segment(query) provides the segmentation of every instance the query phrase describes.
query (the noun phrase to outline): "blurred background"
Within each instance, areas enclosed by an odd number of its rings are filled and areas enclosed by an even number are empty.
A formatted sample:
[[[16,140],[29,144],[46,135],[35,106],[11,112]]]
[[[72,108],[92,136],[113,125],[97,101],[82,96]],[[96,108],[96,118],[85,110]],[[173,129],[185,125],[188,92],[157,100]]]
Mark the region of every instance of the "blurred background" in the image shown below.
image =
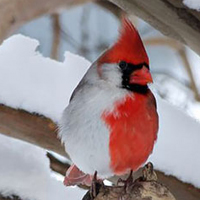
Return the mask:
[[[118,8],[111,4],[109,5],[89,3],[74,7],[66,11],[64,10],[58,14],[47,15],[33,21],[21,27],[16,33],[21,33],[32,38],[39,40],[40,44],[38,51],[45,56],[62,62],[64,58],[64,52],[67,51],[80,55],[92,62],[108,47],[115,41],[118,35],[118,29],[120,25],[121,12]],[[169,101],[180,108],[185,110],[188,114],[199,120],[200,120],[200,92],[198,88],[200,88],[200,69],[199,71],[200,60],[199,56],[189,49],[176,41],[166,37],[149,25],[137,17],[131,18],[137,28],[145,44],[150,60],[150,67],[154,77],[154,84],[153,89],[163,98]]]

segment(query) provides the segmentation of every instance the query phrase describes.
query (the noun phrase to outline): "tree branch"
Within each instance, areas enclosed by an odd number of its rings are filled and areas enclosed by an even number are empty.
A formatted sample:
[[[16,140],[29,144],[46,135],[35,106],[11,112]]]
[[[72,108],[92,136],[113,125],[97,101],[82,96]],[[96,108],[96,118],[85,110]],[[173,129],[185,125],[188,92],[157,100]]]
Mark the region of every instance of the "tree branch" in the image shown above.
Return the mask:
[[[169,38],[163,37],[155,37],[157,38],[152,38],[144,39],[143,41],[145,45],[151,45],[153,46],[160,45],[158,46],[163,45],[168,46],[174,49],[175,50],[179,51],[182,47],[183,45],[177,41]]]
[[[60,37],[61,32],[60,23],[60,15],[56,13],[57,14],[52,14],[51,17],[52,21],[53,37],[51,52],[51,58],[57,60],[58,60],[59,53]]]
[[[164,34],[178,40],[183,43],[187,45],[192,49],[198,54],[200,55],[200,12],[191,9],[187,7],[183,4],[182,0],[147,0],[109,0],[114,3],[120,7],[131,15],[136,15],[149,23]],[[17,0],[13,1],[7,0],[0,0],[0,19],[5,19],[0,21],[0,43],[10,34],[19,27],[25,23],[33,19],[41,16],[48,13],[52,13],[59,9],[87,2],[93,0],[42,0],[44,1],[36,0]],[[102,3],[104,7],[109,6]]]
[[[166,185],[172,193],[173,193],[177,200],[199,200],[200,198],[200,189],[195,188],[195,187],[190,184],[184,183],[176,178],[175,177],[166,175],[162,172],[155,170],[157,171],[155,171],[158,177],[158,181]],[[67,163],[65,163],[55,158],[55,157],[48,153],[47,156],[49,157],[50,161],[50,166],[52,170],[65,176],[66,170],[67,168],[68,170],[69,164]],[[135,178],[136,178],[140,177],[142,174],[142,169],[135,174],[135,172],[133,176]],[[119,178],[120,177],[115,176],[114,178],[108,179],[116,184]],[[125,179],[128,177],[126,176],[120,178]]]
[[[175,200],[175,198],[165,186],[157,181],[157,176],[153,169],[153,165],[151,163],[147,163],[149,164],[146,164],[142,171],[142,176],[137,179],[134,182],[133,179],[132,174],[129,175],[128,179],[124,180],[122,185],[106,186],[100,181],[94,179],[93,183],[90,189],[83,198],[83,200],[117,200],[121,199],[130,200],[145,200],[149,199],[156,200]]]
[[[50,162],[50,168],[54,171],[64,176],[66,175],[66,173],[67,169],[71,166],[67,163],[65,163],[61,161],[54,157],[51,153],[47,152],[47,157],[49,158]]]
[[[197,85],[196,86],[195,78],[194,78],[192,70],[186,54],[186,51],[184,46],[182,46],[182,47],[178,52],[182,60],[184,66],[186,70],[190,80],[190,84],[191,88],[194,93],[195,99],[198,101],[200,101],[200,97]]]
[[[53,13],[62,8],[68,7],[67,8],[90,1],[92,0],[17,0],[13,1],[7,0],[1,0],[0,3],[0,43],[8,36],[18,28],[27,22],[32,20],[45,14]]]
[[[114,3],[130,14],[136,15],[146,21],[164,34],[173,38],[187,45],[192,49],[198,54],[200,55],[200,12],[191,9],[187,7],[183,4],[182,0],[147,0],[149,1],[143,0],[109,0]]]
[[[1,105],[0,106],[0,133],[31,143],[41,147],[55,152],[61,155],[68,157],[60,141],[57,137],[57,128],[55,124],[49,119],[45,118],[45,117],[34,114],[31,114],[25,111],[21,110],[17,110]]]

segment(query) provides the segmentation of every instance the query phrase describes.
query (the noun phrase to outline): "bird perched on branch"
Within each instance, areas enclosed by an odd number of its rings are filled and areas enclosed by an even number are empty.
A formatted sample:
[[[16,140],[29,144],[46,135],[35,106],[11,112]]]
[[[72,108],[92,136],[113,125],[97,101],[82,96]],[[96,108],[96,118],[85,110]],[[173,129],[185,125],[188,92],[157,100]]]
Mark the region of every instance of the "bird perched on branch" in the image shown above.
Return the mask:
[[[157,137],[158,125],[158,118],[155,99],[147,84],[152,82],[152,77],[149,70],[149,60],[138,32],[127,18],[123,18],[122,25],[119,37],[116,43],[102,54],[92,65],[87,72],[75,90],[68,106],[64,111],[60,124],[60,130],[59,134],[65,145],[66,150],[74,164],[68,170],[64,181],[66,185],[70,185],[83,184],[90,185],[92,176],[96,170],[99,178],[106,178],[114,175],[119,175],[127,173],[132,170],[135,171],[144,164],[148,157],[151,153]]]

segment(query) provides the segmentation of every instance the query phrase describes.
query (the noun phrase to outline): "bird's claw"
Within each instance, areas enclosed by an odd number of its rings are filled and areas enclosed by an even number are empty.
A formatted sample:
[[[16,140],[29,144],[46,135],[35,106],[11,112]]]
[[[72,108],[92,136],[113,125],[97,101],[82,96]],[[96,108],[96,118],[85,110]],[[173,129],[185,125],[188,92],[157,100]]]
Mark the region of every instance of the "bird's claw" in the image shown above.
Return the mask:
[[[92,182],[90,189],[90,195],[91,199],[94,199],[98,194],[101,187],[104,186],[103,181],[101,179],[97,179],[97,171],[95,171]]]
[[[154,170],[153,164],[150,162],[148,162],[145,166],[143,170],[143,174],[142,179],[144,181],[156,181],[157,180],[157,176]]]
[[[129,186],[133,184],[133,171],[131,170],[129,175],[127,179],[123,180],[124,179],[119,178],[117,182],[117,185],[119,185],[119,183],[123,183],[124,185],[123,184],[124,190],[125,192]]]

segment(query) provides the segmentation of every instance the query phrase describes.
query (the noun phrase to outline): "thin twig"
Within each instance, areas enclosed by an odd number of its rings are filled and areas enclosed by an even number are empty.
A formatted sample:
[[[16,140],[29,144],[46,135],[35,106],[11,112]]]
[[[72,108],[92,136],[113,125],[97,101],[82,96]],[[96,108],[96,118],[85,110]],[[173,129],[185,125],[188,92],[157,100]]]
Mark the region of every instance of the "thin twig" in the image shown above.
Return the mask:
[[[161,45],[165,45],[170,47],[176,50],[179,50],[180,49],[182,45],[179,42],[169,38],[163,37],[155,37],[157,38],[144,39],[144,40],[145,45],[150,45],[154,46],[159,45],[159,46]]]
[[[61,31],[60,30],[60,18],[59,14],[56,13],[51,15],[52,19],[53,27],[53,39],[52,43],[51,56],[52,59],[58,60],[59,52],[60,36]]]
[[[50,162],[50,168],[54,171],[64,176],[65,176],[67,170],[70,166],[70,164],[63,162],[59,160],[51,154],[52,153],[47,152],[47,157],[49,158]]]
[[[185,48],[183,45],[182,47],[178,52],[180,56],[184,66],[190,79],[190,86],[194,93],[195,97],[196,100],[199,101],[200,101],[200,97],[197,86],[195,82],[195,81],[191,68],[190,64],[187,57]]]

